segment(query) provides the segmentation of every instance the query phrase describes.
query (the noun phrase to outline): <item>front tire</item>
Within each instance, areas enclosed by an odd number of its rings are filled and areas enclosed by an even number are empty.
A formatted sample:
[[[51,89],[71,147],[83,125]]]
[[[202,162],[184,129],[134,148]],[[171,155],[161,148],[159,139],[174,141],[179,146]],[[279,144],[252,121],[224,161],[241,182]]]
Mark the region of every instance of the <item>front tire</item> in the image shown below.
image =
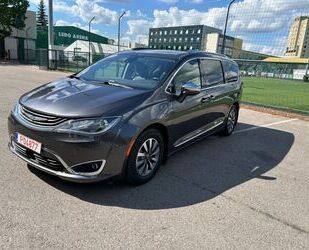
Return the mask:
[[[158,130],[154,129],[148,129],[141,134],[136,140],[134,145],[128,158],[127,172],[126,179],[128,183],[135,185],[139,185],[148,182],[156,173],[162,162],[164,150],[164,142],[162,136]]]
[[[238,118],[238,107],[237,109],[236,105],[233,105],[230,110],[225,122],[224,128],[222,130],[220,134],[224,136],[230,136],[233,132],[237,124]]]

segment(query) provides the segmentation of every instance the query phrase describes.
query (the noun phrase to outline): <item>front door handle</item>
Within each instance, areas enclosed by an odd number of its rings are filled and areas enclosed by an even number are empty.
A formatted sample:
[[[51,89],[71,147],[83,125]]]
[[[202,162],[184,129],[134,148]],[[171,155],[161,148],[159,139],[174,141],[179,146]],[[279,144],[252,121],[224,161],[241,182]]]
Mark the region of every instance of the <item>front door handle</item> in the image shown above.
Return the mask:
[[[202,103],[208,102],[215,99],[215,96],[213,95],[208,95],[210,96],[203,97],[201,100]]]

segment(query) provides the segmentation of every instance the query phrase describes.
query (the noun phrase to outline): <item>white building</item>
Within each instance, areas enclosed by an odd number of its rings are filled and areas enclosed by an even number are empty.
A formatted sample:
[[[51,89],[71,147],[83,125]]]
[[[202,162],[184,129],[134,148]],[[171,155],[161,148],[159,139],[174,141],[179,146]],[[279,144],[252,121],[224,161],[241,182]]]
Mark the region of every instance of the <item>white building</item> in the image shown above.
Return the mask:
[[[87,41],[81,40],[77,40],[71,44],[67,47],[63,48],[64,55],[67,59],[69,61],[76,61],[76,60],[84,62],[88,61],[89,49],[89,42]],[[109,44],[96,43],[90,42],[90,62],[92,63],[95,61],[93,57],[97,55],[99,56],[112,54],[118,52],[118,47],[117,45]],[[120,51],[129,50],[130,50],[130,47],[120,46]]]
[[[118,50],[118,46],[116,45],[109,44],[95,43],[91,42],[90,45],[90,50],[91,54],[109,54],[116,53]],[[64,51],[70,52],[74,51],[75,52],[89,52],[89,42],[87,41],[82,40],[78,40],[76,41],[68,46],[69,47],[64,48]],[[131,49],[129,48],[124,46],[120,46],[120,51],[127,50]]]
[[[4,58],[6,57],[15,60],[26,60],[27,54],[27,50],[34,50],[36,47],[37,32],[36,27],[36,13],[32,11],[27,11],[26,13],[25,26],[23,30],[20,30],[13,28],[10,36],[5,38],[2,45],[0,41],[0,58]]]

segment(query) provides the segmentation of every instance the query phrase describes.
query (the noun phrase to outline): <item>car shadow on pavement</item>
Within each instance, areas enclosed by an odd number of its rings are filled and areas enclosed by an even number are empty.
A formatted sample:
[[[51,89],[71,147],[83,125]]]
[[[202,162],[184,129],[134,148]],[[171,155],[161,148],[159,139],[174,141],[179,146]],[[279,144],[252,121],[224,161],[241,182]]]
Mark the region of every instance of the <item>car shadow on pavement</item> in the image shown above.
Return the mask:
[[[284,158],[288,153],[294,142],[294,135],[291,133],[270,128],[260,127],[246,132],[237,133],[229,137],[211,136],[187,147],[171,156],[165,165],[161,167],[157,174],[149,183],[139,186],[132,186],[122,183],[109,183],[79,184],[67,182],[39,171],[31,168],[32,172],[45,182],[57,189],[84,201],[100,205],[149,210],[174,208],[187,206],[207,201],[232,188],[255,178],[263,179],[266,186],[268,181],[275,181],[277,177],[268,175],[267,172],[277,166]],[[251,125],[240,123],[237,129],[239,130],[256,127]]]

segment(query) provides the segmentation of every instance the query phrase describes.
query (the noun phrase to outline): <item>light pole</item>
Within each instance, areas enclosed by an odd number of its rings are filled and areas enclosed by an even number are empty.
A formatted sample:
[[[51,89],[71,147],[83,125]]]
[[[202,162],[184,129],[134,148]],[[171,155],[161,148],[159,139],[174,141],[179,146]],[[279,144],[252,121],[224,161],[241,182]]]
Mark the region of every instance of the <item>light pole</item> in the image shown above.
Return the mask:
[[[233,0],[229,3],[226,17],[224,31],[222,45],[221,50],[221,54],[224,54],[226,39],[226,33],[228,22],[229,14],[231,6],[236,0]]]
[[[88,48],[89,49],[88,53],[89,51],[88,55],[89,59],[88,64],[89,67],[90,63],[90,37],[91,27],[91,23],[95,18],[95,16],[93,16],[89,22],[89,28],[88,41],[89,41]]]
[[[125,15],[126,11],[125,11],[119,16],[118,21],[118,53],[120,50],[120,26],[121,18]]]
[[[47,57],[47,69],[50,69],[51,67],[51,63],[53,59],[55,59],[52,53],[54,51],[52,51],[54,43],[54,36],[53,19],[53,0],[49,0],[48,3],[49,12],[48,17],[48,40]]]

